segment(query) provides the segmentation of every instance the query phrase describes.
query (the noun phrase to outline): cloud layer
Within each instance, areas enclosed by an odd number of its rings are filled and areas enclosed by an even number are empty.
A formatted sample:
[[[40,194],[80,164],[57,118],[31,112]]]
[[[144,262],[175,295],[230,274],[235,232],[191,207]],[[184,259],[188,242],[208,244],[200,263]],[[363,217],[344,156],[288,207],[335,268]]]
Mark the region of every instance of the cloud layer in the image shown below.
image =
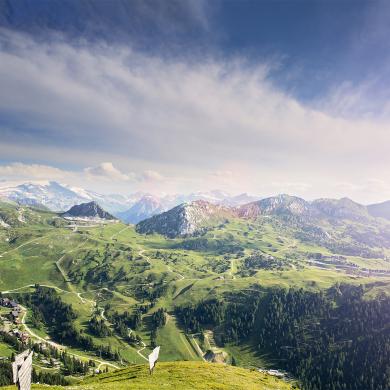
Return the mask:
[[[71,45],[60,38],[40,43],[22,34],[1,30],[0,37],[0,136],[0,153],[4,162],[39,162],[40,166],[67,166],[65,170],[114,181],[128,190],[137,187],[136,183],[152,182],[155,189],[167,191],[207,189],[218,187],[236,192],[249,191],[264,194],[283,189],[308,197],[324,195],[353,195],[370,180],[383,183],[390,183],[388,146],[390,123],[386,115],[362,117],[353,109],[355,100],[350,88],[345,88],[316,104],[305,106],[273,86],[268,77],[272,62],[254,65],[240,58],[227,60],[203,57],[200,61],[162,58],[141,53],[124,46],[108,46],[101,43]],[[372,195],[377,198],[390,197],[390,192],[382,187],[382,192]],[[1,167],[0,174],[17,169],[17,164]],[[341,101],[347,109],[337,109]]]

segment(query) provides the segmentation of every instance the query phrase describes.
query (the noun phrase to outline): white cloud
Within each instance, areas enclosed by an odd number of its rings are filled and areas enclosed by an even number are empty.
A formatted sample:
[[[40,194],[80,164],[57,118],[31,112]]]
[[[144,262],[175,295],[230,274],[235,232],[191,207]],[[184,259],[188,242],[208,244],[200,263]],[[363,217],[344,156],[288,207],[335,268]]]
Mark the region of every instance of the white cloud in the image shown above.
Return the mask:
[[[63,41],[37,42],[23,35],[0,30],[0,110],[7,114],[7,128],[0,127],[1,141],[7,148],[0,147],[10,161],[23,161],[25,155],[18,151],[29,149],[27,158],[74,165],[78,163],[81,172],[86,165],[89,176],[143,185],[149,185],[168,192],[216,188],[220,183],[224,190],[245,191],[263,194],[282,188],[310,197],[320,196],[341,182],[358,183],[374,178],[389,183],[390,155],[388,151],[390,123],[385,117],[378,121],[368,117],[353,116],[353,105],[361,101],[364,88],[356,96],[347,87],[315,109],[300,103],[271,84],[268,79],[269,64],[251,65],[240,59],[226,61],[209,59],[193,62],[176,59],[162,59],[134,51],[127,47],[95,44],[72,46]],[[212,176],[209,172],[231,172]],[[98,165],[96,155],[100,161],[112,161]],[[345,118],[340,116],[346,111],[350,114]],[[51,148],[60,151],[53,154]]]
[[[66,172],[60,169],[51,166],[35,164],[26,164],[17,162],[6,165],[0,166],[0,176],[5,179],[41,179],[45,180],[52,179],[61,179],[66,176]]]
[[[113,180],[129,180],[130,177],[122,172],[116,168],[114,166],[112,162],[104,162],[95,167],[89,167],[84,170],[88,175],[96,176]]]
[[[164,176],[159,173],[159,172],[152,170],[146,170],[138,177],[139,181],[144,182],[151,182],[160,181],[164,180]]]

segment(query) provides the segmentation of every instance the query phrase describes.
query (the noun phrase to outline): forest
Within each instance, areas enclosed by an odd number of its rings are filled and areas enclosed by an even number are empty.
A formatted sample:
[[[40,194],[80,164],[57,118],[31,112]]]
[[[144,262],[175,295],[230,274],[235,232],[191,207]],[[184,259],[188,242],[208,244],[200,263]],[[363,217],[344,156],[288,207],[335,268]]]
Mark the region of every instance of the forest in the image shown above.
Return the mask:
[[[390,373],[388,369],[390,358],[390,298],[382,295],[372,300],[364,299],[364,286],[337,285],[323,292],[311,292],[300,289],[272,289],[263,294],[257,294],[238,303],[234,302],[230,299],[205,301],[195,305],[176,308],[176,313],[187,331],[196,333],[212,327],[219,336],[218,340],[219,344],[240,342],[248,340],[254,344],[259,354],[267,354],[275,360],[280,368],[284,369],[300,380],[304,389],[311,390],[361,389],[370,390],[384,390],[390,388]]]
[[[29,294],[17,294],[18,301],[32,309],[36,321],[42,321],[47,327],[51,336],[56,340],[61,343],[81,348],[85,350],[93,351],[99,356],[108,359],[119,360],[119,352],[111,350],[110,346],[99,346],[95,345],[91,336],[81,332],[74,326],[74,320],[78,317],[72,306],[63,302],[54,289],[38,285],[35,285],[35,289],[33,293]],[[101,330],[96,323],[92,320],[89,325],[89,329],[93,333]]]

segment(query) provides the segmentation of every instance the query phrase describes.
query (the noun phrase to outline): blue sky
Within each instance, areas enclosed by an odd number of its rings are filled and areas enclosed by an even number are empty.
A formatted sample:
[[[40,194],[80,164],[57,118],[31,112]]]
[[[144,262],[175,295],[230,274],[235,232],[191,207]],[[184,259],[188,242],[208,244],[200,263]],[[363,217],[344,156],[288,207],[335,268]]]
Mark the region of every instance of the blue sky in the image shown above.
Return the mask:
[[[258,61],[268,56],[280,59],[280,68],[276,73],[275,78],[282,89],[292,89],[292,93],[302,99],[309,99],[322,95],[338,83],[346,81],[358,82],[374,74],[379,70],[386,71],[386,67],[383,61],[389,55],[387,38],[390,28],[386,21],[389,15],[390,5],[385,2],[359,1],[269,1],[247,2],[227,2],[228,7],[223,7],[220,25],[225,24],[227,31],[224,42],[226,51],[231,50],[249,56]]]
[[[390,125],[390,3],[385,1],[302,0],[276,1],[118,1],[0,0],[0,177],[4,182],[53,179],[105,192],[131,192],[139,189],[154,192],[184,192],[217,188],[236,193],[245,191],[265,196],[285,191],[308,198],[349,196],[363,202],[390,199],[390,183],[388,146]]]

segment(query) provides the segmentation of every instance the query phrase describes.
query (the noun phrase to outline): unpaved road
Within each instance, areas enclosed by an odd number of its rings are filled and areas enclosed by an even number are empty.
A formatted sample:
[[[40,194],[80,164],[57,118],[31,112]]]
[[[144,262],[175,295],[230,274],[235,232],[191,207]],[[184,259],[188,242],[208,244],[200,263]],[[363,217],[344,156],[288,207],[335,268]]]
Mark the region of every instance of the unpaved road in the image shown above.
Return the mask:
[[[63,351],[67,350],[67,347],[63,345],[54,342],[50,340],[47,340],[41,337],[32,331],[28,326],[25,321],[27,313],[27,308],[26,308],[21,305],[19,305],[22,309],[24,312],[21,322],[26,332],[30,334],[30,336],[44,343],[46,343],[57,349]],[[116,369],[120,368],[116,365],[112,363],[102,360],[96,359],[91,357],[87,357],[76,354],[72,352],[67,351],[68,355],[74,356],[82,360],[86,359],[90,359],[98,363],[98,369],[103,365],[111,366],[112,367]]]

